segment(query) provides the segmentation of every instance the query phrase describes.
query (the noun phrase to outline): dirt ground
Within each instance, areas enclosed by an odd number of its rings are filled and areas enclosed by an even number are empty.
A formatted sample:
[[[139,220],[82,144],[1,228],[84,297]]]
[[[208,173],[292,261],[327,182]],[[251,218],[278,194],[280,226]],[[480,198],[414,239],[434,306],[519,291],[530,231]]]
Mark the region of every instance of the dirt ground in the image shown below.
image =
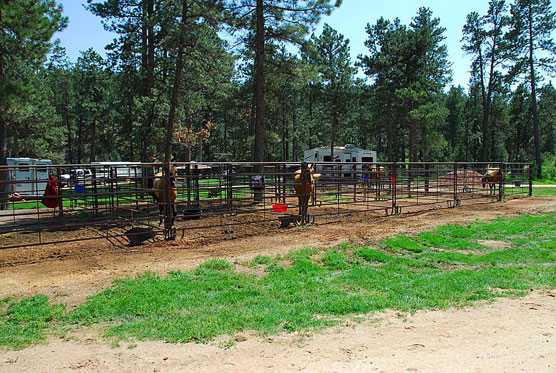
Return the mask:
[[[390,312],[375,315],[371,321],[318,331],[308,334],[285,334],[264,339],[248,333],[233,336],[236,342],[229,349],[226,337],[206,345],[188,344],[179,345],[159,342],[136,342],[113,348],[92,330],[79,331],[67,341],[52,337],[48,344],[17,351],[0,351],[0,370],[5,371],[184,371],[323,371],[466,371],[519,370],[554,371],[556,367],[556,291],[537,291],[524,298],[499,300],[493,303],[460,310],[418,312],[411,316]],[[272,225],[262,226],[246,233],[228,232],[216,237],[204,237],[201,231],[172,243],[162,242],[133,248],[111,245],[98,241],[69,245],[4,250],[0,252],[0,297],[44,293],[73,307],[118,277],[131,276],[148,270],[164,274],[170,270],[185,270],[193,268],[209,258],[220,257],[232,260],[248,260],[259,254],[274,255],[305,246],[331,247],[345,241],[371,245],[378,240],[399,233],[417,233],[445,223],[463,224],[478,219],[482,220],[556,210],[556,197],[513,198],[505,202],[496,202],[453,209],[435,209],[386,218],[383,213],[363,213],[331,220],[305,228],[278,229]]]

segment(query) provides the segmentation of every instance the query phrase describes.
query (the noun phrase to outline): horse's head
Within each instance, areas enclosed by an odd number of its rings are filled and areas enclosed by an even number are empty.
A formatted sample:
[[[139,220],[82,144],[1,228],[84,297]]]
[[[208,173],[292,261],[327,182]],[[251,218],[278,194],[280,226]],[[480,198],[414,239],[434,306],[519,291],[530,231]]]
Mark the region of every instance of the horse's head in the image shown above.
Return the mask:
[[[170,185],[173,189],[174,188],[176,187],[177,169],[176,167],[175,167],[171,167],[169,171],[170,179]]]
[[[317,173],[315,173],[315,165],[313,164],[308,164],[308,169],[310,181],[311,184],[314,184],[319,181],[317,180],[320,178],[321,174]]]

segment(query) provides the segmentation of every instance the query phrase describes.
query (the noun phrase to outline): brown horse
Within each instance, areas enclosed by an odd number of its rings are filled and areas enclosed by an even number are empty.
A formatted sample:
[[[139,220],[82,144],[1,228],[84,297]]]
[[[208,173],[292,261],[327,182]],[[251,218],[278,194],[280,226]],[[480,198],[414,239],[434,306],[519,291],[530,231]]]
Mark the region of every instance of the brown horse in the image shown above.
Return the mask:
[[[294,178],[294,188],[298,197],[299,205],[299,214],[303,216],[303,211],[307,211],[309,199],[314,189],[315,184],[321,176],[320,174],[316,173],[313,165],[308,165],[308,168],[306,172],[304,172],[300,169],[295,171]]]
[[[482,183],[482,187],[485,188],[488,184],[489,190],[489,194],[496,194],[496,184],[502,181],[504,176],[504,172],[497,167],[492,167],[489,165],[485,174],[481,179]]]
[[[173,166],[170,170],[169,176],[163,176],[163,171],[159,172],[154,176],[153,181],[153,192],[150,193],[158,204],[160,216],[160,225],[162,222],[163,218],[162,218],[164,207],[167,203],[171,204],[172,213],[173,217],[172,222],[173,225],[173,220],[177,214],[175,203],[177,197],[176,180],[177,169]]]
[[[368,182],[370,189],[375,191],[375,200],[380,200],[381,191],[385,186],[388,175],[388,171],[382,166],[372,164],[368,166],[369,173],[368,178]]]

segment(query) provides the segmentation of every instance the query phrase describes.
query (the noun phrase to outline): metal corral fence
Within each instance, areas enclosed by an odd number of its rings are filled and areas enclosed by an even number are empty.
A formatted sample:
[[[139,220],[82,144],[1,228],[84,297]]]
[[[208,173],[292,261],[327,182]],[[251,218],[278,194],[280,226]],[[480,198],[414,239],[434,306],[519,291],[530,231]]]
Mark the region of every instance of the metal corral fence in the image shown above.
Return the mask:
[[[172,163],[169,168],[159,163],[108,163],[103,164],[0,166],[0,203],[5,208],[0,211],[0,249],[99,239],[106,239],[115,244],[136,244],[159,235],[169,240],[196,231],[199,239],[239,231],[252,235],[256,227],[285,227],[336,219],[339,215],[374,212],[387,215],[421,211],[427,208],[453,208],[464,204],[493,202],[509,196],[532,195],[532,165],[525,163],[423,163],[287,163],[283,162],[261,163]]]

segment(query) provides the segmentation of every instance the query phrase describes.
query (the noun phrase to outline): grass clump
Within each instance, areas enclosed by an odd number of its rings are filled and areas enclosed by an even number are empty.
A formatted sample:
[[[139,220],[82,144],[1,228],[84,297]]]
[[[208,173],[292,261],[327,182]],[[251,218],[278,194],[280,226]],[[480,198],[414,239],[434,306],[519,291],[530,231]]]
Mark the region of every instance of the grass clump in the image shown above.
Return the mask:
[[[348,269],[349,267],[348,263],[348,259],[346,255],[334,249],[335,250],[329,250],[325,252],[321,260],[324,266],[331,269],[342,270]]]
[[[415,237],[415,241],[427,247],[432,248],[438,248],[462,251],[471,250],[477,251],[481,251],[488,250],[487,247],[478,243],[460,238],[447,236],[441,234],[430,232],[424,232]]]
[[[55,324],[63,319],[65,315],[65,307],[61,304],[54,304],[50,303],[47,296],[38,294],[32,297],[22,299],[18,301],[11,301],[8,297],[1,303],[8,303],[8,305],[0,314],[0,345],[10,348],[19,349],[39,342],[45,339],[48,330],[52,328]]]
[[[384,246],[389,249],[394,250],[398,249],[402,249],[414,252],[421,252],[426,249],[423,245],[416,241],[410,238],[403,234],[396,236],[392,238],[389,238],[383,241]]]

